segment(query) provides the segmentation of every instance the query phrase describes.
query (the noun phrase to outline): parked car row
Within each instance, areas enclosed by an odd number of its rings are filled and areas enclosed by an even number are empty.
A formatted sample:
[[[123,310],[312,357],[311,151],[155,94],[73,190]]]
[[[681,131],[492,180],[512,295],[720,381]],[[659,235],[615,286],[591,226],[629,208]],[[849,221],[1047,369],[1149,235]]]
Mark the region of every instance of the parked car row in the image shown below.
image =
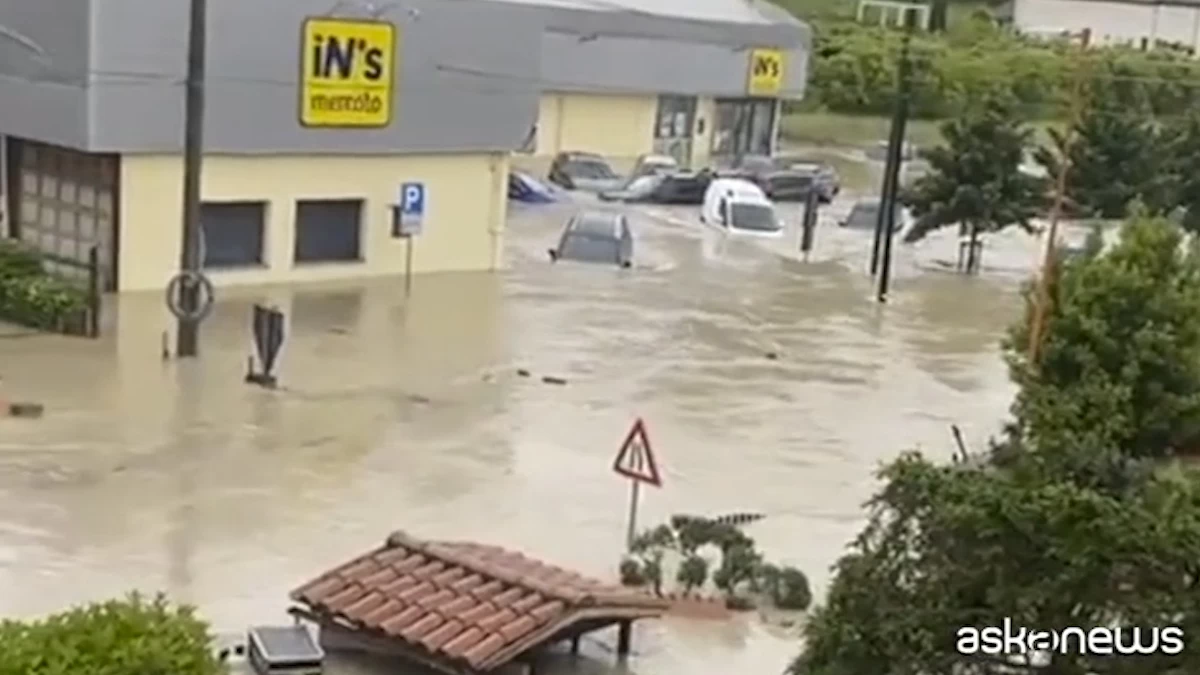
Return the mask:
[[[606,201],[644,202],[666,204],[702,204],[709,184],[717,178],[740,179],[753,183],[770,199],[776,201],[803,201],[815,190],[821,202],[829,203],[840,192],[840,179],[835,169],[824,163],[793,156],[777,156],[743,155],[715,168],[706,168],[694,171],[680,169],[673,158],[661,155],[645,155],[639,158],[629,176],[622,179],[602,157],[593,153],[565,152],[558,154],[551,163],[548,180],[566,189],[594,192]]]

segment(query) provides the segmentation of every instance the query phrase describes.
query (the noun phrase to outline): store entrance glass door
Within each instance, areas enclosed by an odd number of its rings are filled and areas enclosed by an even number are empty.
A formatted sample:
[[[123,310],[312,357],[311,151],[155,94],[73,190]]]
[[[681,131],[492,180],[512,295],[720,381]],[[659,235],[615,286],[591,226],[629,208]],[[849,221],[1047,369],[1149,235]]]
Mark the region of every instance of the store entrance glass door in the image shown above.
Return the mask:
[[[773,150],[777,101],[770,99],[719,99],[716,103],[716,114],[717,124],[713,134],[711,151],[714,156],[769,155]]]
[[[655,128],[654,153],[671,156],[684,168],[690,164],[692,149],[692,138],[697,106],[696,97],[670,96],[659,96],[657,116]]]

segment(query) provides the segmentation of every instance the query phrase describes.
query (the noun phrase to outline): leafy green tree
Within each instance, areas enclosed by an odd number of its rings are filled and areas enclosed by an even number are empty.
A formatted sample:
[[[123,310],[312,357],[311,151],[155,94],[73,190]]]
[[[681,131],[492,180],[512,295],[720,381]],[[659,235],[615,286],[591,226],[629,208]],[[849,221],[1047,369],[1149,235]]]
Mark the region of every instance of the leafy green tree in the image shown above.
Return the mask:
[[[727,595],[736,595],[743,585],[753,581],[762,563],[762,556],[752,546],[736,546],[722,553],[720,565],[713,575],[714,584]]]
[[[1015,475],[934,465],[916,454],[907,454],[882,472],[886,485],[872,502],[870,522],[838,564],[825,604],[812,613],[805,629],[806,649],[790,666],[792,675],[848,675],[876,672],[882,663],[890,675],[973,673],[984,675],[1109,673],[1123,675],[1192,673],[1200,666],[1200,653],[1187,649],[1183,653],[1134,656],[1054,653],[1046,665],[1010,662],[994,655],[958,653],[959,628],[997,626],[1008,616],[1014,625],[1043,630],[1111,625],[1181,627],[1188,636],[1200,628],[1200,591],[1196,557],[1200,552],[1200,493],[1192,481],[1161,480],[1148,484],[1134,496],[1117,497],[1068,482],[1032,482]]]
[[[790,667],[792,675],[855,675],[886,665],[889,675],[977,674],[1128,675],[1200,673],[1200,652],[1121,655],[1069,650],[1022,662],[983,653],[963,653],[960,628],[998,626],[1005,620],[1035,630],[1060,630],[1071,626],[1178,627],[1189,636],[1200,628],[1200,480],[1190,471],[1171,471],[1161,460],[1195,445],[1200,414],[1200,282],[1193,254],[1182,249],[1180,231],[1167,221],[1142,216],[1126,224],[1120,241],[1106,251],[1064,261],[1052,279],[1049,317],[1038,363],[1027,362],[1028,319],[1014,328],[1006,351],[1018,390],[1009,436],[980,464],[935,465],[916,453],[906,454],[880,472],[884,485],[869,505],[869,522],[837,565],[826,601],[805,626],[806,648]]]
[[[1139,103],[1137,93],[1143,90],[1139,86],[1131,93],[1118,88],[1101,84],[1094,87],[1088,105],[1073,127],[1073,137],[1069,140],[1066,131],[1050,128],[1051,147],[1038,148],[1035,156],[1051,176],[1058,176],[1063,156],[1070,162],[1066,185],[1069,210],[1079,217],[1124,218],[1132,201],[1141,200],[1152,212],[1161,213],[1171,208],[1172,179],[1163,158],[1162,139],[1147,105]]]
[[[1182,224],[1184,229],[1192,233],[1200,233],[1200,112],[1193,111],[1170,124],[1163,132],[1164,144],[1169,162],[1170,174],[1173,179],[1171,205],[1182,208]]]
[[[208,626],[196,616],[191,608],[171,605],[162,595],[149,600],[135,594],[127,598],[77,607],[41,620],[26,622],[8,621],[0,622],[0,675],[63,675],[67,674],[124,675],[217,675],[225,671],[213,654]]]
[[[1012,377],[1020,388],[1013,408],[1015,439],[1020,446],[1032,449],[1051,471],[1077,476],[1086,482],[1120,487],[1142,461],[1200,449],[1200,260],[1182,247],[1179,229],[1164,219],[1143,218],[1126,224],[1119,241],[1107,253],[1066,263],[1052,286],[1038,364],[1027,363],[1028,320],[1013,327],[1006,349]],[[1027,296],[1031,311],[1035,297]]]
[[[677,580],[686,592],[690,592],[704,585],[708,577],[708,560],[698,555],[690,555],[682,561],[677,571]]]
[[[930,167],[929,172],[919,178],[904,197],[918,221],[905,237],[909,242],[918,240],[934,229],[954,224],[970,237],[967,271],[975,271],[976,267],[979,233],[996,231],[1011,225],[1017,225],[1028,231],[1034,229],[1029,221],[1037,215],[1044,200],[1045,181],[1020,170],[1026,148],[1033,132],[1019,120],[1013,107],[997,98],[992,98],[961,117],[945,124],[942,129],[945,144],[922,152]]]

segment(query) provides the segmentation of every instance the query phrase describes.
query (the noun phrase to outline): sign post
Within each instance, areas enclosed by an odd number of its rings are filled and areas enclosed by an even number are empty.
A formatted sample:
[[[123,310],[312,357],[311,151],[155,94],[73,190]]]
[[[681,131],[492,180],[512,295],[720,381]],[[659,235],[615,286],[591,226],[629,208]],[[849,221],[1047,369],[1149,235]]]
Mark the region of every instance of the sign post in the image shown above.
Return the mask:
[[[411,293],[413,265],[413,238],[423,233],[423,224],[426,207],[426,191],[423,183],[411,182],[401,184],[398,204],[394,207],[393,224],[393,237],[404,238],[406,248],[405,255],[406,259],[405,268],[405,291],[406,295]]]
[[[614,461],[613,470],[617,474],[629,479],[631,484],[630,501],[626,542],[627,548],[631,548],[636,535],[636,526],[641,484],[645,483],[657,487],[661,487],[661,477],[650,444],[644,421],[639,417],[634,423],[622,444]]]
[[[302,24],[299,122],[306,128],[384,128],[391,125],[398,44],[397,29],[393,22],[325,17],[309,17]]]

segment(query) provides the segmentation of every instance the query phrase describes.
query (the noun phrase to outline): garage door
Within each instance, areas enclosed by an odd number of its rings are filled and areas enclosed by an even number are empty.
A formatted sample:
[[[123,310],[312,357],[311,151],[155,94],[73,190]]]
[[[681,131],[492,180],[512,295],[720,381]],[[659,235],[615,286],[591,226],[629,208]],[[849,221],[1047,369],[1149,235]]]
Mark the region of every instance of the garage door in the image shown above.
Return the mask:
[[[35,142],[10,139],[8,148],[10,175],[10,212],[12,216],[12,235],[48,255],[51,271],[86,279],[89,250],[94,246],[98,248],[102,289],[108,291],[115,290],[116,273],[115,264],[117,248],[116,223],[118,156],[91,154]]]

